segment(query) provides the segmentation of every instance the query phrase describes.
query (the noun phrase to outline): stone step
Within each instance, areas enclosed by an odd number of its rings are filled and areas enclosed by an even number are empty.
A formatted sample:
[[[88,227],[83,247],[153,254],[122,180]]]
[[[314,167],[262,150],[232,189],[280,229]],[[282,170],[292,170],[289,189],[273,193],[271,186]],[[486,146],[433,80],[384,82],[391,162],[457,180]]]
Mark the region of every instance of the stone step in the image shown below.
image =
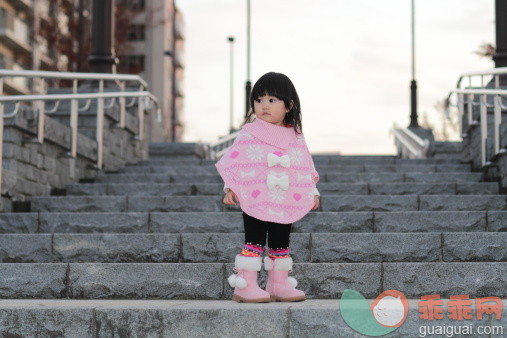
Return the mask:
[[[178,212],[200,212],[241,211],[239,203],[232,205],[223,204],[222,198],[217,196],[36,196],[31,199],[31,212],[137,212],[141,211]],[[319,209],[309,213],[323,211],[420,211],[425,210],[429,211],[490,210],[507,210],[507,197],[503,195],[323,195],[320,199]]]
[[[377,157],[370,155],[360,155],[338,156],[329,156],[316,154],[312,154],[312,158],[315,164],[317,162],[322,163],[326,163],[330,165],[337,164],[368,164],[372,163],[393,164],[401,164],[405,163],[416,164],[459,164],[461,163],[459,159],[454,157],[446,158],[438,158],[416,159],[402,159],[395,156],[381,156]]]
[[[161,156],[163,157],[151,155],[148,160],[142,160],[137,162],[136,165],[143,166],[148,166],[154,163],[162,164],[168,166],[175,166],[188,165],[186,166],[195,165],[201,165],[206,163],[203,160],[187,156],[169,157]]]
[[[499,185],[495,182],[480,182],[478,183],[392,183],[388,185],[381,183],[317,183],[317,187],[321,196],[328,194],[340,194],[381,195],[394,194],[398,195],[415,194],[461,194],[467,195],[472,194],[476,195],[483,194],[499,194]],[[88,183],[86,184],[71,184],[66,187],[66,194],[69,196],[98,195],[111,195],[146,196],[209,195],[223,195],[223,189],[224,185],[220,183],[205,183],[201,184],[181,183],[162,183],[158,184],[150,183]]]
[[[443,153],[460,153],[462,150],[463,146],[461,141],[436,141],[434,144],[434,152]]]
[[[197,143],[193,142],[170,142],[172,143],[164,142],[149,142],[148,147],[149,157],[158,156],[170,157],[181,156],[185,156],[191,158],[195,158],[196,152]]]
[[[0,263],[1,274],[0,279],[0,298],[22,299],[31,298],[60,299],[64,298],[87,299],[175,299],[230,300],[234,290],[228,283],[227,279],[233,272],[234,263],[36,263]],[[304,291],[308,299],[334,299],[341,296],[344,289],[351,289],[361,292],[366,298],[375,298],[382,290],[399,289],[408,297],[418,297],[422,294],[438,294],[442,297],[465,293],[478,297],[493,296],[507,298],[507,262],[391,262],[359,263],[304,263],[294,262],[291,274],[298,282],[298,288]],[[261,287],[265,287],[266,273],[263,268],[260,273],[259,282]]]
[[[456,210],[507,210],[507,197],[504,195],[333,195],[323,195],[319,207],[321,211],[405,211],[412,210],[441,211],[445,210],[449,211]]]
[[[470,172],[470,166],[466,164],[450,164],[436,165],[412,165],[405,164],[401,165],[373,165],[369,166],[361,165],[352,165],[316,166],[316,170],[321,174],[332,173],[346,173],[377,172],[399,172],[403,173],[408,172]],[[142,173],[146,174],[150,173],[177,174],[205,174],[216,173],[216,166],[207,164],[205,165],[196,165],[190,166],[186,165],[174,166],[152,166],[130,165],[119,169],[118,173]]]
[[[42,212],[38,213],[0,213],[0,233],[209,233],[240,233],[244,232],[242,212],[130,212],[126,213],[104,212],[97,213],[79,212]],[[351,211],[349,212],[311,212],[292,226],[292,233],[367,233],[374,232],[378,233],[437,232],[507,232],[507,211],[394,211],[390,212],[374,211]]]
[[[48,337],[57,335],[63,337],[171,337],[178,338],[214,336],[228,338],[246,336],[252,331],[258,337],[366,337],[350,327],[342,318],[340,298],[327,299],[309,299],[299,302],[239,303],[229,300],[166,300],[160,299],[138,300],[114,299],[0,299],[0,336],[11,337]],[[479,320],[477,314],[477,296],[470,294],[472,314],[472,319],[461,320],[449,318],[446,310],[450,308],[449,298],[441,297],[445,316],[437,321],[420,318],[420,297],[408,298],[408,312],[404,323],[388,336],[410,337],[433,336],[439,326],[445,332],[449,333],[448,327],[465,326],[473,329],[471,337],[502,337],[507,331],[507,299],[502,299],[502,314],[498,320],[494,314],[485,314]],[[365,300],[370,306],[374,301],[373,297]],[[488,333],[484,329],[493,330],[493,335]],[[481,331],[488,334],[477,334],[479,327]]]
[[[240,253],[244,240],[244,234],[240,233],[173,234],[163,233],[137,234],[55,234],[0,234],[0,263],[87,263],[91,262],[110,263],[202,263],[233,262],[235,255]],[[331,263],[343,262],[354,263],[381,262],[451,262],[458,261],[507,262],[507,232],[474,233],[432,232],[423,233],[292,233],[290,239],[291,255],[296,262]],[[267,255],[268,242],[265,246]]]
[[[482,173],[459,172],[434,173],[414,172],[408,173],[352,173],[344,175],[343,173],[335,173],[319,174],[320,178],[318,183],[398,183],[405,182],[422,183],[426,182],[437,183],[461,183],[480,182],[482,179]],[[171,183],[175,182],[180,183],[223,183],[222,179],[218,173],[214,174],[165,174],[145,173],[143,174],[100,174],[96,176],[95,182],[110,183]]]
[[[387,165],[392,164],[407,164],[416,165],[439,164],[464,164],[458,159],[453,157],[445,158],[412,159],[402,159],[395,156],[384,156],[378,157],[366,155],[364,156],[345,156],[329,155],[311,154],[315,165],[362,165],[383,164]],[[179,160],[166,157],[151,156],[149,159],[140,161],[137,163],[140,165],[168,165],[175,164]],[[213,164],[217,162],[217,160],[186,159],[186,163],[191,164],[193,163],[202,165],[209,164]]]

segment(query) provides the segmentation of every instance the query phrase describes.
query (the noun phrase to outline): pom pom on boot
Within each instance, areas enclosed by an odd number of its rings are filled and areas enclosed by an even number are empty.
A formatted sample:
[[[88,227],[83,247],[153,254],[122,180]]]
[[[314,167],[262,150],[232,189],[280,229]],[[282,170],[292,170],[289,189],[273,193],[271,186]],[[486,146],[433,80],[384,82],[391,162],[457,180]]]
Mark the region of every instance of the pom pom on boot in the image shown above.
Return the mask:
[[[232,299],[238,302],[245,302],[249,303],[266,302],[270,302],[270,297],[269,293],[259,287],[257,283],[258,271],[260,271],[262,266],[262,257],[251,257],[239,255],[236,255],[235,260],[235,266],[233,270],[238,274],[233,274],[228,277],[228,281],[231,286],[235,288]]]
[[[245,279],[236,275],[237,274],[231,274],[228,278],[229,285],[232,287],[243,288],[247,287],[247,283]]]

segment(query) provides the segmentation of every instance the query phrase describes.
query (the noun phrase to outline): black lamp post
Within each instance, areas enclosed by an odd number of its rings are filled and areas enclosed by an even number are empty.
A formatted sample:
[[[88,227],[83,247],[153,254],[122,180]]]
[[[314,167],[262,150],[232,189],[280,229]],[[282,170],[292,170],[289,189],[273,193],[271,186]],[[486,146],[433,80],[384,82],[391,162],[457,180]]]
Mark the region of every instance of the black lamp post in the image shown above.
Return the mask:
[[[496,42],[496,50],[493,59],[495,63],[495,67],[507,67],[507,2],[504,0],[495,0]],[[507,85],[507,78],[504,76],[500,76],[500,81],[501,85]]]
[[[113,4],[113,0],[93,0],[92,15],[92,49],[91,54],[88,59],[90,66],[90,72],[95,73],[113,73],[114,67],[116,64],[116,60],[113,43],[114,39],[114,27]]]
[[[414,0],[411,0],[411,41],[412,49],[411,54],[412,58],[411,62],[412,66],[412,78],[410,88],[411,110],[410,119],[410,123],[409,128],[419,128],[417,120],[417,82],[415,78],[415,15]]]
[[[246,92],[246,106],[245,117],[246,119],[250,106],[249,101],[251,92],[250,71],[250,38],[251,16],[251,4],[250,0],[247,0],[247,79],[245,88]]]
[[[229,132],[232,133],[235,131],[233,125],[233,48],[234,38],[235,37],[231,36],[227,38],[230,43],[230,125]]]

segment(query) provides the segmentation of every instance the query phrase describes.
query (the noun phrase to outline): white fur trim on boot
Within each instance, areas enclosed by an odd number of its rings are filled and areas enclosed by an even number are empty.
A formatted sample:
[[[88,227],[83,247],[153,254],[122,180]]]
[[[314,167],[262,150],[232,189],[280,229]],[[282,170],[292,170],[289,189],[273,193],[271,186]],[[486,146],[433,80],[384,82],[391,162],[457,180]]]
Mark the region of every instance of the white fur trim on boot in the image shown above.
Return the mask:
[[[235,274],[233,274],[228,277],[228,281],[231,287],[244,288],[247,286],[246,280],[244,278],[240,277]]]
[[[261,256],[257,257],[251,257],[245,256],[238,254],[235,258],[235,267],[241,269],[243,269],[251,271],[260,271],[262,266],[262,258]]]
[[[272,259],[267,256],[265,257],[264,258],[264,267],[266,271],[272,270],[273,266]]]
[[[279,271],[288,271],[292,270],[293,262],[292,257],[287,257],[289,258],[276,258],[274,264],[275,265],[274,270]]]
[[[297,281],[296,279],[292,277],[288,277],[288,282],[291,286],[295,288],[297,285]]]
[[[293,262],[292,257],[287,257],[289,258],[277,258],[275,259],[276,263],[275,270],[278,271],[291,271]],[[264,267],[266,271],[272,270],[273,268],[273,261],[269,256],[265,256],[267,257],[264,257]]]

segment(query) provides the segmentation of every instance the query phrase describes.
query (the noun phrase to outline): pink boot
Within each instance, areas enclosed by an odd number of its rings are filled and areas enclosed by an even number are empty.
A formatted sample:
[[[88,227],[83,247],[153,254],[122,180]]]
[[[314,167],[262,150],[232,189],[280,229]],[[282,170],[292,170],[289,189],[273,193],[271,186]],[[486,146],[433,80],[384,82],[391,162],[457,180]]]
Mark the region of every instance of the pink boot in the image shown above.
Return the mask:
[[[232,300],[239,302],[253,303],[262,302],[270,302],[270,294],[260,288],[257,283],[257,273],[261,270],[262,262],[262,257],[253,257],[243,256],[238,254],[235,258],[235,266],[233,270],[238,273],[230,275],[228,279],[230,286],[235,288]]]
[[[289,271],[292,271],[292,264],[293,262],[291,257],[285,258],[279,258],[273,259],[268,256],[264,257],[264,266],[268,273],[268,280],[266,286],[266,291],[270,293],[271,301],[291,302],[294,301],[301,301],[306,299],[305,294],[303,291],[295,289],[297,282],[295,278],[288,276]]]

